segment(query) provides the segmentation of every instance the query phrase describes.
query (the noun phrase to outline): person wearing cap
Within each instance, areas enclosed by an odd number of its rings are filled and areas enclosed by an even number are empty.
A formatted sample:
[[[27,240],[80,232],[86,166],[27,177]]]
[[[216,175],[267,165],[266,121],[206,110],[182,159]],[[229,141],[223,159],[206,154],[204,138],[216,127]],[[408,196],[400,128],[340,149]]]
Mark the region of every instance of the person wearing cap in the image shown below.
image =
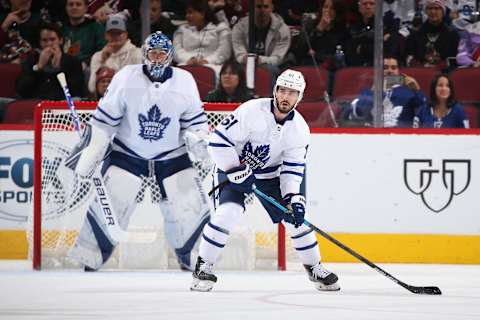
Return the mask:
[[[459,41],[459,34],[455,29],[447,25],[444,20],[446,9],[446,5],[445,0],[425,0],[425,8],[427,19],[422,25],[419,30],[413,33],[408,37],[406,50],[407,54],[407,66],[425,66],[430,67],[435,66],[442,70],[453,67],[447,64],[447,59],[450,58],[454,61],[457,54],[457,50]]]
[[[95,92],[92,96],[93,99],[97,100],[103,97],[115,73],[115,70],[105,66],[101,66],[97,71],[95,75],[96,77]]]
[[[104,48],[93,55],[90,66],[90,76],[88,86],[89,91],[94,94],[95,90],[96,78],[96,72],[102,66],[106,66],[112,69],[116,72],[126,65],[134,64],[138,64],[142,62],[142,54],[141,49],[132,44],[128,36],[125,19],[119,15],[111,15],[107,21],[105,31],[105,38],[107,42]]]

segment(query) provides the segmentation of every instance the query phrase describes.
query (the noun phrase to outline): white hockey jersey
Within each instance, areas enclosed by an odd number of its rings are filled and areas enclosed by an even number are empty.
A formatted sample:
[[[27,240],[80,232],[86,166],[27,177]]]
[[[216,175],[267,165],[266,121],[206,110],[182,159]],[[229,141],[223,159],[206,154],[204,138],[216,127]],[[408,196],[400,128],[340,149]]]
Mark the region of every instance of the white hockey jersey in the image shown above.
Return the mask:
[[[100,100],[96,110],[92,117],[91,124],[102,128],[114,136],[112,147],[114,151],[119,151],[138,158],[152,160],[167,160],[186,153],[185,143],[182,132],[187,129],[208,131],[207,118],[203,108],[195,81],[190,73],[182,69],[172,67],[172,76],[164,82],[153,82],[143,73],[142,64],[124,66],[113,78],[104,97]]]
[[[301,183],[303,178],[307,151],[310,138],[309,127],[301,115],[295,110],[289,114],[283,124],[276,123],[273,112],[273,101],[270,97],[251,100],[242,104],[219,124],[211,135],[208,149],[211,156],[218,168],[224,171],[237,166],[242,162],[248,163],[252,169],[257,179],[268,179],[280,176],[280,185],[282,196],[291,193],[299,193]]]

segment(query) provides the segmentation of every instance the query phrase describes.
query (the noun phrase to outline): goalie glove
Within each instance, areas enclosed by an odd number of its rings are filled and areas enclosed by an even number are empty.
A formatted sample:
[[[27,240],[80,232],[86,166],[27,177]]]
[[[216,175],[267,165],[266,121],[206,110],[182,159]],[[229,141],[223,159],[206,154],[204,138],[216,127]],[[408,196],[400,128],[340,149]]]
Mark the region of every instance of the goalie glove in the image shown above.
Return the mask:
[[[208,134],[202,131],[198,131],[192,132],[194,131],[187,130],[184,135],[187,151],[191,161],[194,162],[199,162],[203,168],[212,167],[212,162],[207,150],[208,142],[207,138]]]
[[[236,190],[243,193],[250,193],[252,190],[252,186],[255,179],[253,173],[248,164],[243,164],[233,168],[224,172],[231,183],[231,187]]]
[[[289,194],[284,197],[284,200],[288,203],[287,207],[289,210],[289,214],[286,214],[284,218],[285,221],[292,224],[297,228],[303,224],[305,215],[306,200],[304,196],[300,194]]]

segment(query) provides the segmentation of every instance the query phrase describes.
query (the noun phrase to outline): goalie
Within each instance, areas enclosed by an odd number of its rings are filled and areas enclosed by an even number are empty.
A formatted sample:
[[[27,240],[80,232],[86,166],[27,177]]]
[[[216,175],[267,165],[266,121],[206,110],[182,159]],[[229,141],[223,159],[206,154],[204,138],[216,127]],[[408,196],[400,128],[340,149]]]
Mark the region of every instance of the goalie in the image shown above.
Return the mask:
[[[107,191],[121,228],[126,230],[136,205],[136,197],[142,185],[142,177],[149,177],[157,182],[161,195],[160,208],[163,215],[167,242],[174,251],[182,269],[192,270],[190,258],[191,251],[209,217],[209,207],[196,171],[192,166],[192,161],[208,161],[207,145],[205,138],[208,133],[207,120],[194,78],[187,71],[170,66],[174,52],[172,42],[158,30],[146,38],[143,48],[143,64],[126,66],[115,75],[86,128],[81,142],[72,152],[67,161],[80,177],[90,177],[103,159],[102,173]],[[86,270],[97,270],[108,260],[117,244],[112,238],[104,221],[99,203],[96,198],[89,208],[78,238],[69,255],[84,265]],[[111,145],[111,152],[104,156]]]

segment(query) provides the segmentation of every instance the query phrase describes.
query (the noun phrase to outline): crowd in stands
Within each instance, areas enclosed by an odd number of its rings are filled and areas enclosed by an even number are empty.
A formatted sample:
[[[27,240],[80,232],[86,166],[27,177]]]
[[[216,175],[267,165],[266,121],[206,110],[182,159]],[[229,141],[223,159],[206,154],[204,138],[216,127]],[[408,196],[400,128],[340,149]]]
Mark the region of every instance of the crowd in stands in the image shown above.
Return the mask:
[[[383,1],[383,40],[385,81],[384,90],[384,127],[469,127],[476,127],[480,106],[480,94],[464,95],[459,91],[454,99],[454,89],[463,69],[468,70],[468,79],[480,78],[480,25],[478,0],[255,0],[254,43],[249,45],[248,0],[150,0],[150,27],[152,32],[159,30],[171,38],[175,48],[174,64],[188,70],[210,69],[213,75],[206,92],[200,92],[205,102],[243,102],[253,97],[270,95],[276,76],[287,68],[303,68],[314,75],[306,75],[308,88],[319,88],[319,80],[326,91],[299,105],[299,112],[304,111],[311,125],[330,125],[308,117],[331,116],[324,108],[325,96],[331,96],[336,120],[345,126],[371,126],[373,117],[372,73],[374,53],[375,2]],[[71,95],[78,99],[95,100],[101,98],[114,74],[124,65],[142,63],[142,0],[64,0],[58,1],[0,0],[0,70],[12,70],[18,67],[13,80],[2,75],[0,94],[0,124],[5,110],[20,99],[64,100],[63,92],[56,80],[56,73],[65,72]],[[247,58],[254,56],[258,76],[254,90],[246,87],[245,70]],[[357,91],[341,95],[349,80],[353,81],[350,89]],[[480,81],[469,82],[474,92],[480,92]],[[194,73],[197,83],[204,79]],[[448,120],[453,115],[459,119]]]

